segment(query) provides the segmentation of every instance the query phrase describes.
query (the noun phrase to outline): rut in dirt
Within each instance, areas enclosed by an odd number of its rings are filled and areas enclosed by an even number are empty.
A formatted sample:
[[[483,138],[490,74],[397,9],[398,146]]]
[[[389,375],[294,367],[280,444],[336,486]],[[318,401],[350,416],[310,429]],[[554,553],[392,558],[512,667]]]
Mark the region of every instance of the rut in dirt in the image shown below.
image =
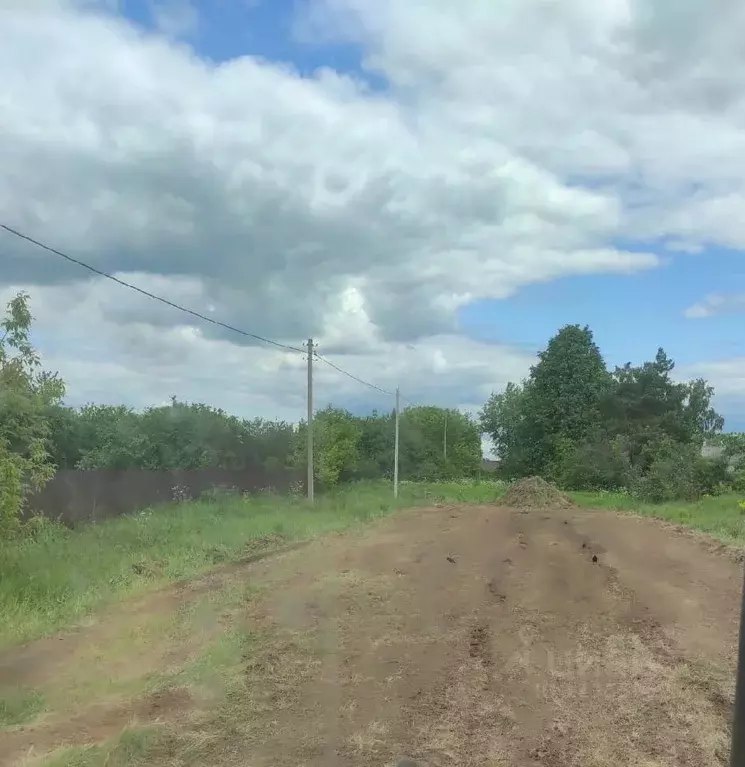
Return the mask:
[[[244,576],[264,585],[267,596],[252,605],[246,620],[273,640],[246,658],[241,703],[250,698],[253,706],[229,726],[213,712],[197,712],[167,725],[169,749],[152,754],[152,765],[244,764],[253,767],[384,767],[408,757],[423,767],[616,767],[708,767],[727,762],[740,581],[738,563],[714,552],[704,541],[650,521],[564,508],[449,507],[404,512],[360,532],[321,539],[276,561],[248,565]]]
[[[323,685],[308,684],[302,701],[315,712],[301,729],[310,734],[295,747],[278,738],[259,751],[257,765],[323,764],[313,757],[312,742],[333,743],[334,765],[391,764],[403,753],[425,765],[597,765],[726,765],[728,742],[728,709],[720,704],[731,699],[731,691],[701,678],[701,669],[734,658],[739,580],[736,564],[701,547],[697,541],[648,524],[628,526],[615,516],[563,510],[533,511],[483,508],[413,512],[370,532],[351,551],[326,549],[318,584],[295,593],[290,623],[283,595],[277,595],[267,614],[280,625],[298,627],[305,619],[315,636],[325,636],[330,651],[326,661],[339,685],[326,701]],[[702,655],[702,633],[693,614],[658,609],[671,595],[707,598],[706,572],[718,588],[727,583],[715,624],[721,638]],[[636,556],[627,541],[645,537],[665,544],[654,559]],[[353,580],[335,580],[333,591],[322,581],[327,568],[357,573]],[[613,540],[623,541],[621,560],[612,560]],[[289,714],[288,729],[299,726],[294,714]],[[682,574],[678,563],[688,561],[688,571]],[[384,599],[370,599],[382,589]]]

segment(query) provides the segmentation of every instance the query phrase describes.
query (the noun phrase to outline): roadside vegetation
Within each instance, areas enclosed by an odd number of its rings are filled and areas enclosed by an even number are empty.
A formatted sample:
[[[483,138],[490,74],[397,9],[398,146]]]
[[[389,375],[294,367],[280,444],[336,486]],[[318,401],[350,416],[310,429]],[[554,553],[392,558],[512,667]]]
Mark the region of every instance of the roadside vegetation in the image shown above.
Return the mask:
[[[581,507],[631,513],[654,518],[675,524],[685,525],[729,544],[745,544],[745,510],[742,506],[742,493],[727,493],[711,496],[705,496],[693,501],[677,500],[661,503],[641,502],[630,494],[625,492],[604,492],[569,492],[570,497]]]
[[[723,419],[711,406],[713,391],[704,379],[683,383],[672,378],[674,364],[661,348],[650,362],[608,370],[589,327],[565,326],[550,340],[526,379],[490,396],[477,420],[456,410],[429,407],[407,408],[401,415],[400,496],[396,505],[392,495],[394,413],[388,410],[361,417],[329,406],[315,416],[316,466],[320,493],[312,509],[297,494],[283,497],[269,492],[250,498],[225,495],[154,509],[72,530],[24,513],[28,496],[51,479],[57,468],[185,469],[204,468],[298,467],[305,464],[305,424],[240,419],[205,405],[182,403],[174,397],[171,405],[139,411],[130,408],[92,405],[77,409],[64,406],[65,384],[56,373],[44,369],[31,341],[30,297],[21,293],[10,302],[0,328],[0,644],[7,645],[46,634],[73,623],[111,601],[195,575],[221,563],[234,562],[254,552],[360,524],[404,506],[439,502],[494,502],[506,482],[526,476],[543,476],[571,494],[580,505],[638,512],[690,525],[726,540],[743,540],[745,473],[738,459],[745,453],[745,435],[722,434]],[[491,435],[500,463],[496,474],[482,472],[480,433]],[[704,443],[722,448],[713,458],[701,455]]]
[[[398,502],[394,502],[391,483],[379,481],[349,484],[320,496],[312,508],[303,497],[283,497],[269,493],[251,498],[229,496],[171,505],[72,529],[37,519],[25,534],[0,542],[0,647],[55,632],[113,601],[196,575],[211,568],[329,532],[340,531],[382,517],[398,508],[441,502],[480,503],[493,502],[501,491],[500,483],[401,483]]]
[[[704,497],[730,493],[745,493],[745,472],[740,460],[745,452],[743,435],[723,435],[724,420],[711,405],[714,390],[703,378],[683,383],[673,377],[674,363],[661,347],[652,360],[635,366],[629,363],[609,371],[589,328],[572,325],[560,329],[540,354],[525,381],[508,384],[504,391],[493,393],[481,412],[482,429],[492,437],[500,462],[499,476],[509,479],[538,475],[569,491],[623,491],[638,502],[667,503],[678,500],[694,501]],[[704,446],[721,448],[720,454],[704,455]]]

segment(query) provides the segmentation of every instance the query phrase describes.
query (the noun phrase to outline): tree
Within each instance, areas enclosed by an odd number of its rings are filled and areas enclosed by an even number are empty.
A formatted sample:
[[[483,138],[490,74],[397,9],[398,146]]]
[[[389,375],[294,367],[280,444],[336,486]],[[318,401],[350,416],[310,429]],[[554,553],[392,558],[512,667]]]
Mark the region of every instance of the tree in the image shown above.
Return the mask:
[[[313,418],[314,464],[315,474],[324,487],[333,487],[342,481],[354,478],[358,470],[360,459],[360,445],[362,430],[358,419],[345,410],[330,406],[316,413]],[[298,439],[295,461],[299,466],[307,462],[307,424],[301,424],[298,434]]]
[[[321,483],[327,487],[346,481],[374,478],[392,479],[394,464],[395,413],[375,413],[361,418],[330,406],[314,415],[314,453],[315,473]],[[456,410],[433,407],[411,407],[400,413],[399,454],[399,478],[404,479],[442,479],[475,475],[481,465],[481,443],[479,426],[471,417]],[[294,465],[306,465],[307,424],[302,423],[298,429]],[[443,442],[447,423],[447,452]]]
[[[584,442],[600,423],[600,403],[610,388],[611,379],[589,327],[569,325],[560,329],[538,356],[538,363],[531,368],[528,380],[521,385],[509,384],[503,393],[493,393],[481,413],[482,427],[493,439],[505,473],[509,476],[532,474],[552,475],[557,471],[556,463],[563,460],[567,447]]]
[[[64,384],[57,373],[51,373],[42,369],[40,357],[30,341],[31,317],[28,294],[19,293],[8,304],[5,316],[0,325],[0,525],[5,531],[17,522],[27,496],[42,487],[54,474],[55,468],[47,449],[50,430],[47,414],[49,408],[60,404],[64,394]]]
[[[589,328],[572,325],[559,329],[522,385],[509,384],[503,392],[492,394],[481,412],[482,428],[492,437],[505,474],[511,478],[541,473],[569,489],[629,488],[640,497],[652,500],[696,497],[702,493],[718,492],[728,480],[726,461],[701,458],[701,446],[723,429],[723,419],[710,404],[715,390],[701,379],[681,384],[672,378],[674,363],[661,347],[653,360],[634,366],[630,362],[608,373]]]
[[[469,416],[457,410],[428,406],[409,407],[400,415],[400,457],[399,475],[402,479],[425,480],[450,479],[456,477],[473,476],[479,470],[482,456],[480,430],[477,422]]]
[[[562,328],[550,339],[546,349],[538,354],[539,362],[531,368],[529,388],[526,403],[526,417],[537,473],[552,474],[554,462],[560,459],[560,446],[568,444],[576,445],[586,440],[600,424],[600,402],[610,389],[611,379],[592,332],[588,326],[569,325]]]
[[[625,435],[630,463],[642,474],[646,473],[660,453],[669,453],[669,443],[692,446],[699,451],[705,439],[723,428],[723,419],[710,405],[714,390],[700,379],[687,383],[677,383],[670,377],[675,365],[663,349],[659,348],[653,360],[634,367],[629,362],[613,372],[613,388],[604,399],[601,407],[608,435]]]
[[[524,476],[530,473],[532,467],[526,418],[526,405],[528,381],[520,384],[508,383],[504,391],[492,393],[480,413],[480,422],[482,431],[490,436],[500,464],[500,474],[509,478]]]

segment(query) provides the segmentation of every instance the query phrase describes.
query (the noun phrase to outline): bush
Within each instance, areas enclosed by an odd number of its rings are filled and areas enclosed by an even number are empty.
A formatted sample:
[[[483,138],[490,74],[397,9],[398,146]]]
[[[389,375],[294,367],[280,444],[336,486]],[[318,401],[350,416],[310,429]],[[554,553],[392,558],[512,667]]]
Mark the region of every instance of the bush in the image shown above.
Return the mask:
[[[568,490],[612,490],[626,486],[630,476],[630,463],[621,439],[609,440],[594,439],[578,446],[560,451],[560,457],[554,465],[551,474],[554,481],[561,487]]]
[[[730,490],[733,486],[733,479],[732,475],[728,470],[728,461],[724,458],[720,458],[714,459],[698,456],[694,466],[695,480],[699,490],[699,495],[717,495]]]
[[[680,499],[692,501],[697,500],[705,495],[716,495],[732,486],[725,459],[703,458],[695,445],[659,444],[657,448],[657,453],[651,462],[646,473],[632,481],[630,488],[632,493],[637,499],[659,503]]]
[[[740,493],[745,492],[745,468],[739,468],[729,475],[729,484],[734,491]]]

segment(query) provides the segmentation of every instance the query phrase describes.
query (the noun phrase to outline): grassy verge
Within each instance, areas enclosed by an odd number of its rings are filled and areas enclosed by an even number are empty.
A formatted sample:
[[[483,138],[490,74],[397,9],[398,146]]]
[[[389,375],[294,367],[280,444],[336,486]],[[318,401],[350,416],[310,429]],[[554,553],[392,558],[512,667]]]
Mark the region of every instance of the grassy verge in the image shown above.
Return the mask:
[[[575,492],[569,494],[581,507],[630,512],[688,526],[706,533],[727,543],[745,543],[745,514],[737,504],[743,499],[741,495],[729,494],[704,498],[696,502],[688,502],[678,501],[661,504],[640,503],[627,494],[606,492],[597,493],[583,492]]]
[[[223,562],[234,561],[258,546],[310,538],[328,532],[341,530],[393,512],[398,507],[446,501],[461,502],[488,502],[497,496],[499,487],[489,483],[401,483],[398,503],[394,502],[390,483],[364,483],[348,486],[318,498],[312,509],[303,499],[267,495],[248,499],[230,498],[190,503],[136,514],[70,530],[57,526],[42,527],[34,538],[0,542],[0,647],[51,633],[113,600],[197,574]]]

